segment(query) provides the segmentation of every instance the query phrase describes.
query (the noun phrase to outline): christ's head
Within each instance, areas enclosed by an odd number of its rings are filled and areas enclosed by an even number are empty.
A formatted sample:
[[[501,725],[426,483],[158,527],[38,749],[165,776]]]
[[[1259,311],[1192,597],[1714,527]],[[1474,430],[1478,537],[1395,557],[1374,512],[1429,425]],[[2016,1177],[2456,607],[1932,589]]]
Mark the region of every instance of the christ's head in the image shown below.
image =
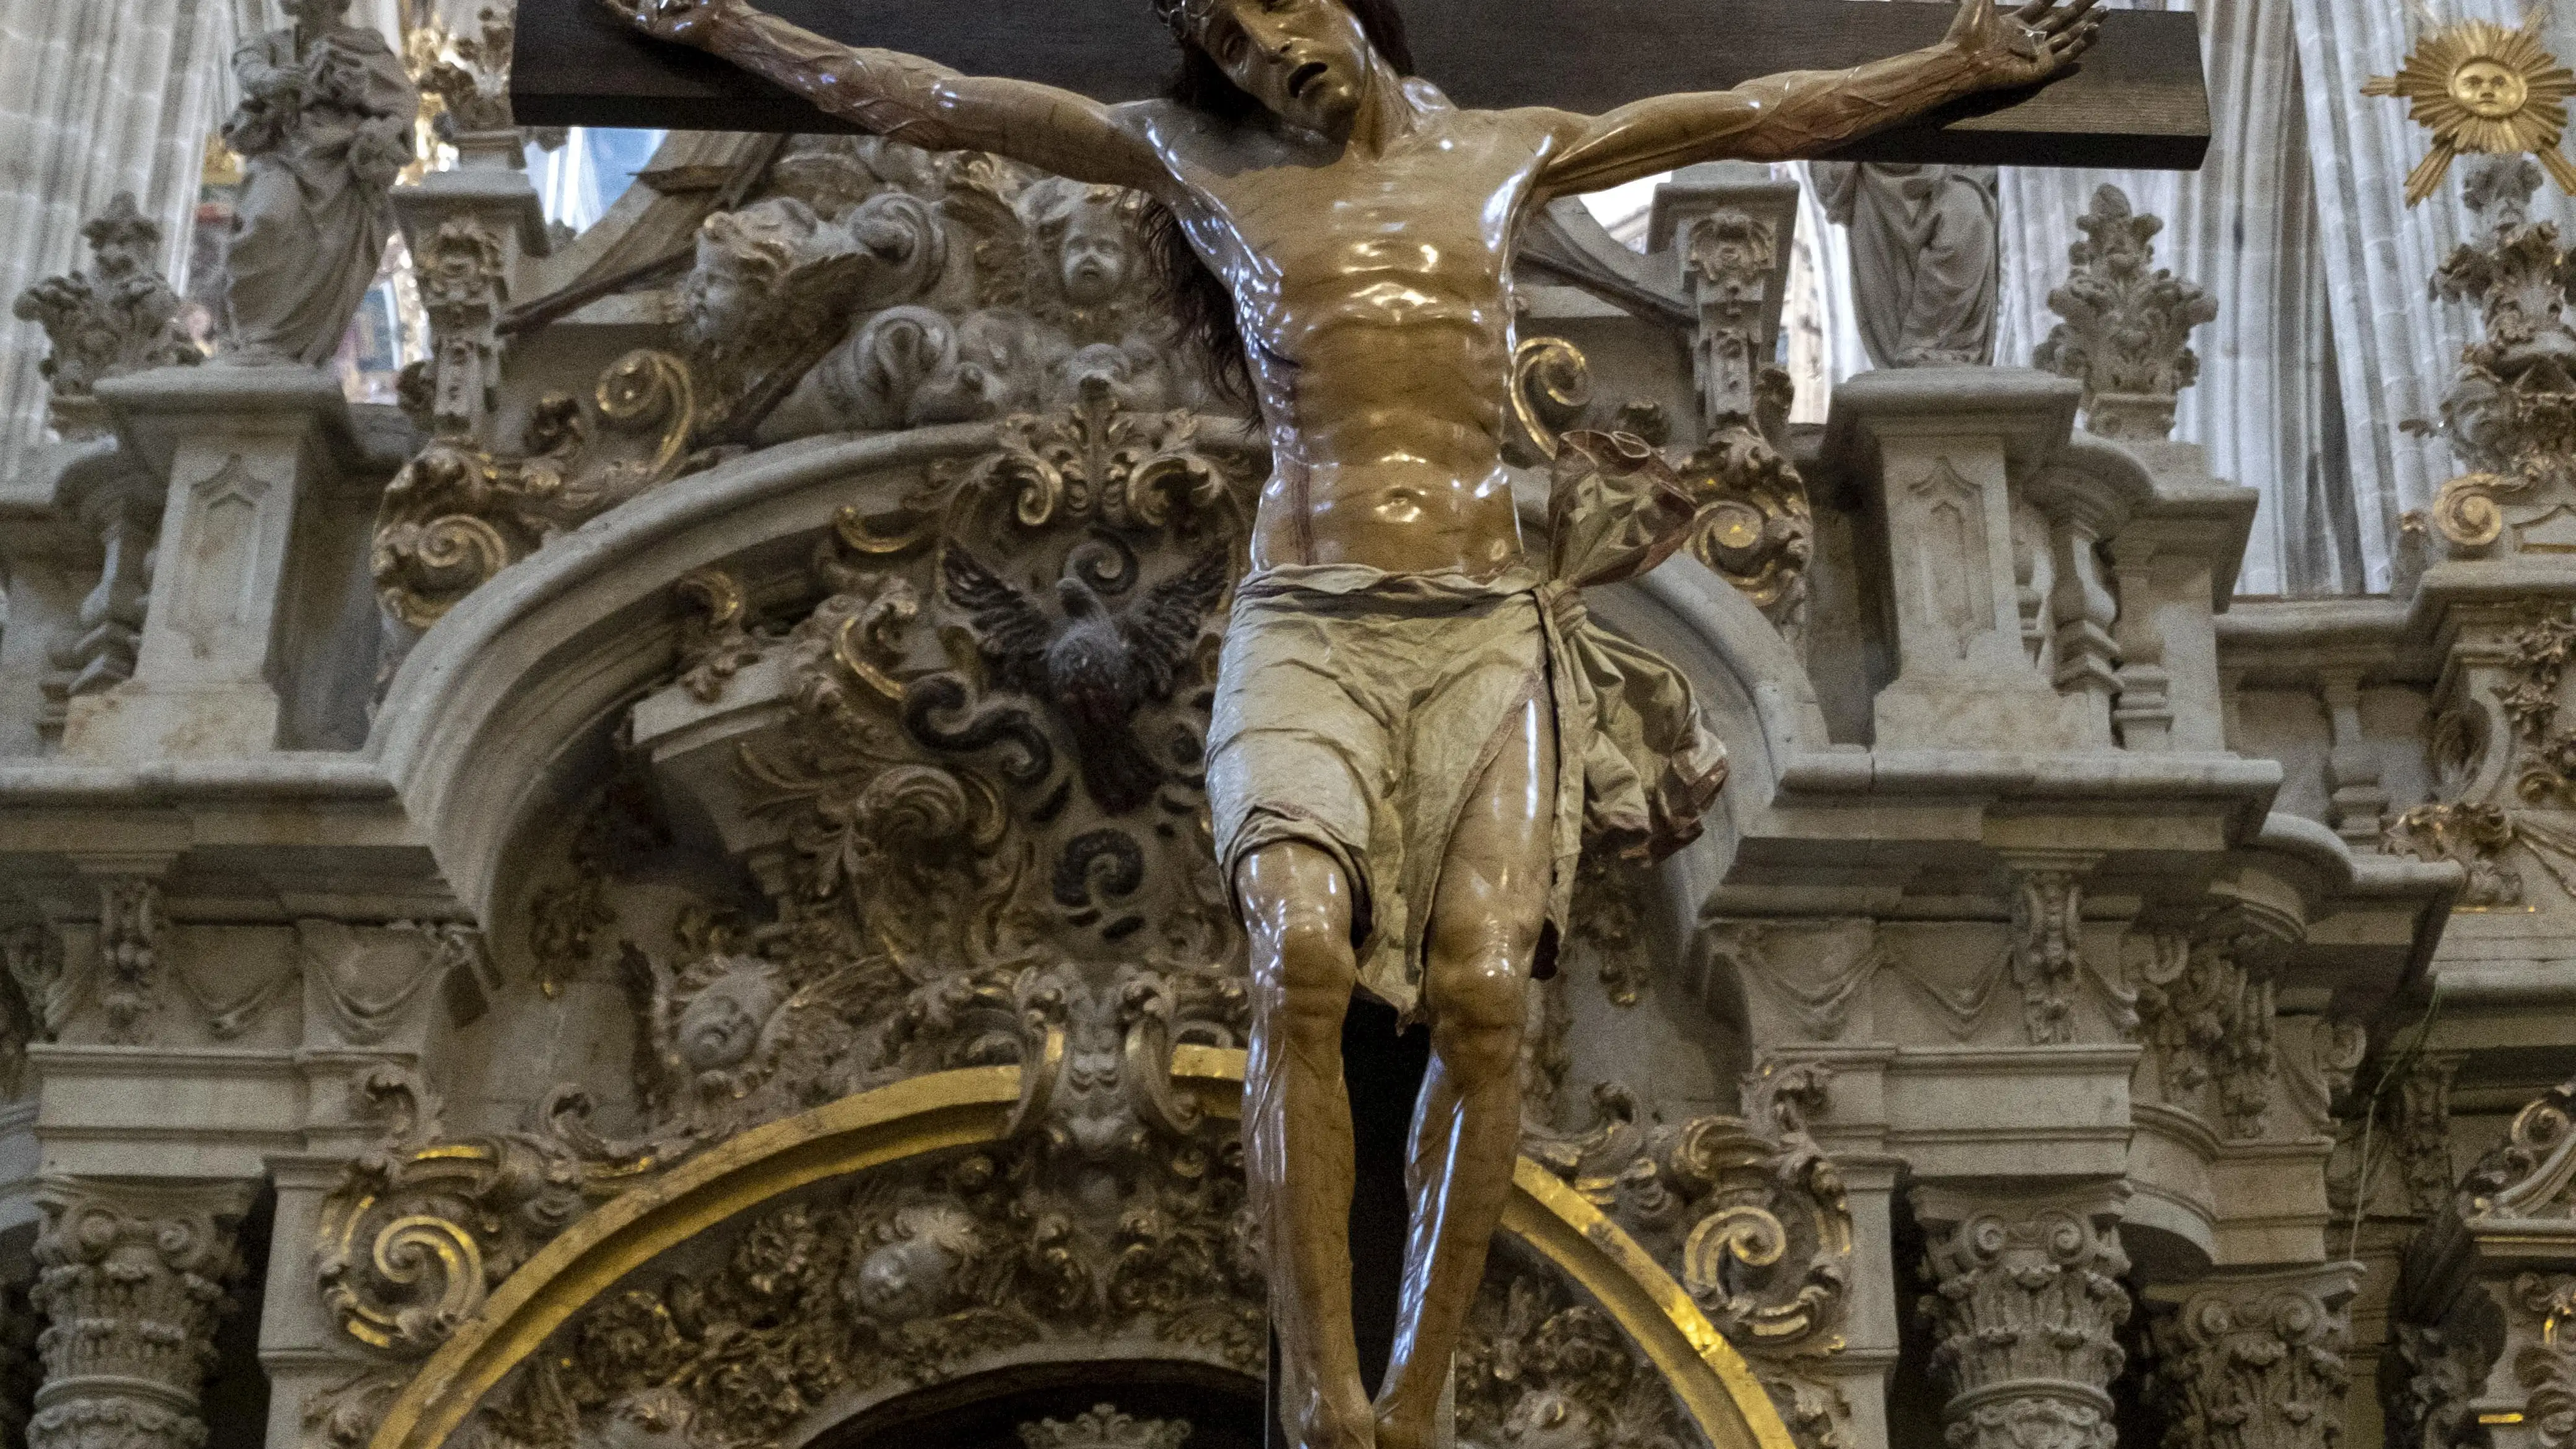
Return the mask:
[[[1348,135],[1378,63],[1400,76],[1411,73],[1411,58],[1401,19],[1390,0],[1155,0],[1157,12],[1170,24],[1183,52],[1183,72],[1175,86],[1175,97],[1197,108],[1233,117],[1260,108],[1301,129],[1337,138]]]

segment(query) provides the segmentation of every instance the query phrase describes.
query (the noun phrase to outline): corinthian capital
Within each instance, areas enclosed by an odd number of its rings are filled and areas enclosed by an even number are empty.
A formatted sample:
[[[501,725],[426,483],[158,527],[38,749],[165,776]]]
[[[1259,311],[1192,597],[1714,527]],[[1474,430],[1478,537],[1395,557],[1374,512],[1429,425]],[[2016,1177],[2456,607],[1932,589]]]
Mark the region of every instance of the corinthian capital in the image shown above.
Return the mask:
[[[2129,1268],[2117,1237],[2122,1195],[2115,1184],[2073,1191],[1967,1194],[1932,1188],[1917,1190],[1916,1207],[1930,1237],[1925,1276],[1935,1285],[1919,1305],[1938,1337],[1933,1365],[1951,1393],[1946,1436],[1953,1449],[2110,1449],[2115,1437],[2107,1388],[2125,1361],[2114,1334],[2131,1312],[2131,1298],[2117,1278]]]
[[[2150,1291],[2151,1339],[2156,1362],[2147,1392],[2161,1402],[2174,1429],[2166,1442],[2175,1449],[2328,1449],[2340,1429],[2348,1383],[2349,1303],[2358,1288],[2359,1264],[2342,1263],[2277,1272],[2239,1275]]]
[[[229,1281],[240,1269],[234,1230],[250,1204],[251,1189],[242,1183],[163,1185],[58,1178],[46,1180],[38,1195],[46,1218],[34,1251],[39,1271],[31,1302],[49,1321],[37,1342],[44,1373],[27,1439],[30,1449],[193,1449],[207,1436],[197,1411],[200,1386],[214,1356],[212,1336]]]

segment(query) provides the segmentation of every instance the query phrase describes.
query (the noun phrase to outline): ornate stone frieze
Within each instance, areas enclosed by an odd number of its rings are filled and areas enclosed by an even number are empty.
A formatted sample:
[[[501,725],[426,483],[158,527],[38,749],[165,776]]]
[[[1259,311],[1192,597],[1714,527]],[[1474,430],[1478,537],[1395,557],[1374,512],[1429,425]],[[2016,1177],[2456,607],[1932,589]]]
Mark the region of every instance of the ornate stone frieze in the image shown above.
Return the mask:
[[[416,280],[433,335],[434,357],[414,366],[427,368],[427,412],[424,429],[440,439],[465,440],[476,437],[499,400],[501,348],[495,325],[508,301],[509,242],[490,224],[469,214],[449,217],[423,240],[414,259]],[[422,384],[408,379],[414,392]]]
[[[2009,958],[2011,973],[2022,994],[2025,1033],[2031,1044],[2063,1044],[2076,1039],[2072,992],[2084,976],[2081,869],[2045,861],[2015,869],[2012,885],[2012,913]]]
[[[104,1444],[133,1449],[198,1449],[207,1433],[197,1413],[199,1388],[216,1355],[211,1338],[230,1281],[240,1269],[233,1231],[250,1204],[250,1188],[233,1184],[165,1186],[48,1178],[38,1195],[46,1217],[34,1251],[40,1273],[31,1298],[49,1322],[37,1341],[46,1374],[28,1430],[29,1449],[93,1449]]]
[[[2129,1269],[2118,1240],[2119,1205],[2113,1192],[1983,1199],[1923,1188],[1916,1203],[1931,1239],[1924,1276],[1935,1285],[1919,1305],[1937,1335],[1932,1367],[1950,1391],[1946,1436],[1953,1449],[2009,1449],[2035,1443],[2074,1449],[2109,1449],[2115,1438],[2108,1387],[2126,1362],[2116,1335],[2131,1313],[2131,1299],[2118,1277]]]
[[[405,58],[408,70],[419,87],[441,141],[468,146],[475,138],[507,136],[510,145],[517,145],[509,97],[510,64],[515,40],[514,8],[487,4],[478,11],[472,30],[459,34],[433,13],[428,23],[408,27]]]
[[[161,939],[167,925],[159,882],[147,877],[108,877],[99,882],[100,915],[96,947],[95,1000],[103,1016],[105,1038],[112,1043],[133,1044],[148,1040],[148,1018],[158,1007]]]
[[[2167,1417],[2166,1449],[2330,1449],[2341,1437],[2350,1372],[2346,1357],[2350,1339],[2349,1303],[2357,1287],[2357,1264],[2237,1278],[2160,1293],[2150,1335],[2155,1362],[2146,1390]]]
[[[96,436],[105,432],[108,424],[92,393],[101,379],[168,366],[192,365],[204,359],[180,320],[185,304],[158,270],[162,228],[141,213],[131,192],[119,193],[106,211],[83,228],[94,258],[89,269],[40,281],[14,299],[15,316],[42,326],[54,349],[40,369],[52,384],[54,426],[66,437]]]
[[[1616,1446],[1681,1445],[1694,1442],[1663,1379],[1600,1309],[1578,1299],[1551,1275],[1523,1265],[1500,1250],[1470,1313],[1456,1363],[1458,1440],[1508,1449],[1612,1449]]]
[[[372,552],[373,575],[385,612],[407,625],[424,629],[503,568],[532,553],[548,539],[679,474],[696,424],[696,396],[686,364],[665,353],[641,349],[619,359],[599,377],[588,409],[568,394],[550,394],[534,408],[517,454],[492,454],[460,441],[435,441],[396,475],[380,505]]]
[[[2261,1137],[2278,1082],[2275,989],[2269,972],[2248,969],[2245,959],[2266,949],[2260,935],[2232,934],[2222,927],[2191,934],[2162,932],[2152,938],[2137,985],[2136,1012],[2164,1102],[2197,1113],[2232,1140]]]
[[[2576,500],[2576,370],[2576,332],[2566,320],[2568,261],[2553,223],[2528,221],[2528,203],[2540,180],[2539,168],[2524,156],[2485,158],[2473,169],[2462,194],[2486,228],[2481,238],[2456,248],[2432,279],[2436,296],[2477,306],[2484,335],[2464,349],[2455,382],[2442,400],[2439,430],[2470,470],[2442,485],[2431,510],[2432,521],[2453,555],[2520,550],[2530,529],[2549,529]]]
[[[2071,272],[2065,285],[2049,293],[2048,306],[2063,319],[2035,353],[2033,365],[2082,382],[2086,429],[2101,437],[2160,440],[2171,435],[2178,392],[2198,380],[2199,360],[2186,341],[2193,329],[2216,318],[2217,303],[2197,286],[2153,265],[2153,239],[2164,227],[2160,218],[2135,213],[2126,194],[2107,183],[2097,191],[2086,214],[2075,221],[2085,238],[2070,247]]]
[[[1020,1424],[1016,1432],[1027,1449],[1182,1449],[1193,1429],[1187,1421],[1141,1419],[1118,1410],[1113,1404],[1103,1403],[1066,1421],[1047,1418]]]

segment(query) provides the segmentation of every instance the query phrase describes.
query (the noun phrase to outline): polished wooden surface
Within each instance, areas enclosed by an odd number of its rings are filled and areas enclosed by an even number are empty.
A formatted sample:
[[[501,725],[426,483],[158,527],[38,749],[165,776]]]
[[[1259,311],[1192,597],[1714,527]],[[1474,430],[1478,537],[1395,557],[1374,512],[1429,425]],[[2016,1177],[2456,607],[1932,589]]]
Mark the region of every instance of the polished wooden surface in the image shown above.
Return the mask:
[[[1780,69],[1837,69],[1934,43],[1949,23],[1950,7],[1867,0],[1576,0],[1508,8],[1489,0],[1405,0],[1423,73],[1465,106],[1549,105],[1590,113],[1667,91],[1726,87]],[[2039,90],[1957,102],[1929,121],[1885,131],[1836,153],[1849,159],[2189,169],[2199,166],[2211,134],[2195,16],[2187,12],[2106,13],[2102,40],[2077,71]],[[748,131],[850,130],[797,97],[702,53],[652,44],[589,0],[521,0],[513,92],[519,122]],[[1172,64],[1171,43],[1142,0],[775,0],[763,7],[831,38],[922,54],[965,72],[1046,81],[1114,102],[1155,93]]]

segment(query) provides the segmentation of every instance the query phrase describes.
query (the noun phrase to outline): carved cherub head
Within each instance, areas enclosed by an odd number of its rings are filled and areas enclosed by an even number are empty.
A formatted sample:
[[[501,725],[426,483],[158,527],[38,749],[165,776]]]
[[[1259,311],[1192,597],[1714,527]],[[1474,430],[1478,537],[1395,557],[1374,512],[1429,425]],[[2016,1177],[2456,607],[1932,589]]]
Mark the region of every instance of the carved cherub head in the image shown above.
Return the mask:
[[[956,1274],[978,1249],[975,1223],[957,1208],[940,1206],[902,1208],[879,1232],[880,1244],[860,1261],[843,1285],[843,1293],[863,1311],[883,1323],[899,1323],[941,1312],[952,1299]]]
[[[718,975],[694,995],[681,1010],[673,1030],[673,1050],[690,1072],[701,1075],[732,1070],[750,1060],[768,1023],[784,1003],[786,993],[773,965],[748,957],[727,959]]]
[[[774,308],[780,288],[802,259],[817,246],[817,234],[826,226],[811,207],[793,197],[773,197],[739,210],[711,214],[699,229],[696,263],[680,288],[686,331],[700,344],[732,341]]]
[[[1139,274],[1139,247],[1135,227],[1140,197],[1106,185],[1090,185],[1052,176],[1030,186],[1017,204],[1034,242],[1047,292],[1056,293],[1075,307],[1099,307],[1116,299]]]

